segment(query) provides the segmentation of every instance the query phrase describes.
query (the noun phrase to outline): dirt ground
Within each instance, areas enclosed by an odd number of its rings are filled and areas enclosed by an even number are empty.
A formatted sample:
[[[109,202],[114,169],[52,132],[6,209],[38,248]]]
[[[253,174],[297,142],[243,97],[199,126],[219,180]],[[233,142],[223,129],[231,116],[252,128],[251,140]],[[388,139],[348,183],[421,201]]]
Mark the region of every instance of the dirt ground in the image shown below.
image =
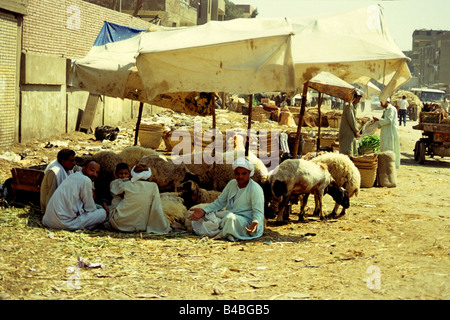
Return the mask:
[[[410,121],[400,131],[402,159],[400,168],[397,172],[398,185],[394,188],[362,188],[359,196],[351,199],[351,206],[344,217],[323,222],[310,217],[303,223],[297,222],[295,216],[291,216],[292,221],[284,226],[277,226],[269,220],[263,236],[254,241],[236,243],[199,237],[185,233],[158,236],[141,233],[128,234],[101,230],[71,232],[50,230],[43,227],[40,222],[42,215],[38,207],[31,204],[10,203],[0,200],[0,299],[91,300],[103,299],[138,300],[292,300],[403,299],[446,300],[450,298],[449,261],[449,236],[450,206],[448,189],[450,185],[450,159],[427,159],[424,165],[418,165],[413,158],[414,143],[422,133],[411,128],[416,123]],[[27,152],[27,157],[17,163],[0,159],[0,178],[3,183],[10,175],[10,169],[15,166],[30,166],[54,159],[60,147],[44,148],[49,141],[63,141],[84,146],[77,153],[89,150],[98,151],[103,143],[93,141],[93,135],[75,132],[47,140],[14,146],[0,150],[1,155],[6,151]],[[123,139],[132,137],[135,122],[131,121],[124,125]],[[333,204],[330,196],[324,196],[325,212],[331,212]],[[84,259],[96,264],[79,268],[79,259]],[[118,150],[124,146],[111,144],[108,150]],[[313,201],[309,202],[309,212],[312,212]]]

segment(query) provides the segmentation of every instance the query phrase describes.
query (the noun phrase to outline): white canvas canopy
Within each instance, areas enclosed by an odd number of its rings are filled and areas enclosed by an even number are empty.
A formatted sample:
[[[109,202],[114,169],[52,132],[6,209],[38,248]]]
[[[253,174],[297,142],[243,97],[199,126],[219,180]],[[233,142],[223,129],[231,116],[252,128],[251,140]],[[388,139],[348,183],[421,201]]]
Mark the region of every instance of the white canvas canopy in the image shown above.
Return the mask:
[[[302,87],[305,83],[322,71],[327,71],[350,83],[367,83],[371,78],[387,86],[380,95],[381,100],[385,99],[411,78],[406,62],[410,60],[399,49],[389,35],[379,6],[371,6],[345,13],[298,19],[238,19],[220,22],[214,21],[198,26],[151,32],[143,32],[132,38],[92,48],[86,57],[74,62],[71,74],[71,85],[96,93],[148,102],[158,94],[195,91],[212,92],[254,93],[270,91],[293,91]]]
[[[293,21],[293,35],[292,48],[295,71],[296,83],[297,87],[309,80],[316,74],[322,71],[330,72],[348,83],[354,83],[367,84],[371,78],[387,86],[380,95],[380,99],[384,101],[398,88],[408,81],[411,77],[407,64],[408,59],[398,47],[388,33],[380,6],[369,6],[369,7],[339,14],[326,15],[318,17],[297,19]]]
[[[184,28],[164,29],[154,32],[144,32],[126,40],[111,42],[101,46],[94,46],[86,57],[73,63],[70,81],[72,85],[92,92],[120,98],[128,98],[148,103],[159,94],[168,93],[200,91],[207,92],[239,92],[248,93],[275,90],[295,90],[292,58],[290,48],[292,27],[285,19],[261,20],[243,19],[223,22],[213,21],[204,25]]]

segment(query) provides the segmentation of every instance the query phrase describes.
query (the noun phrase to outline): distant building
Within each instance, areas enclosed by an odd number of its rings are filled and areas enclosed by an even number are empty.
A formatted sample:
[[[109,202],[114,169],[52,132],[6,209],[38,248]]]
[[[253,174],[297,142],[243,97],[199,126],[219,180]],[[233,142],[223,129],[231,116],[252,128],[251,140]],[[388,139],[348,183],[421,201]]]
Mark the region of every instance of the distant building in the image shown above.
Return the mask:
[[[223,21],[225,14],[225,0],[143,0],[141,8],[138,11],[136,17],[166,27],[176,27],[200,25],[208,22],[212,20],[219,21]],[[121,11],[124,13],[133,14],[136,4],[136,0],[122,0],[122,4]]]
[[[236,9],[237,8],[243,11],[243,18],[250,18],[253,13],[253,12],[255,9],[250,5],[236,5]]]
[[[143,0],[142,5],[137,14],[136,17],[166,27],[176,27],[197,25],[197,16],[198,14],[196,4],[200,1],[180,0]],[[136,4],[136,0],[122,0],[122,5],[121,12],[129,14],[133,14]]]
[[[197,25],[201,25],[211,21],[223,21],[225,16],[225,0],[198,0],[199,4]]]
[[[438,83],[450,84],[450,31],[440,30],[430,30],[422,29],[413,31],[413,41],[411,57],[411,69],[413,76],[417,77],[419,86],[431,86]]]

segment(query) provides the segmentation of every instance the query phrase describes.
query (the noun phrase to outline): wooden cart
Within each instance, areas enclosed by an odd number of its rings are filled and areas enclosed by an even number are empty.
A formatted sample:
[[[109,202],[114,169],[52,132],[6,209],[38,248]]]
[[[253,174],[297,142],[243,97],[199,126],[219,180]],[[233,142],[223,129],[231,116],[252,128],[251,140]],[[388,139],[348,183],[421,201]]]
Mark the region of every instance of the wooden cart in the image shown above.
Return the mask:
[[[438,112],[421,112],[420,114],[419,123],[413,127],[413,129],[422,130],[422,137],[416,142],[414,150],[414,159],[423,165],[426,155],[431,157],[438,156],[445,157],[450,156],[450,122],[445,121],[442,117],[442,114]]]
[[[37,167],[23,168],[11,168],[12,178],[11,188],[12,192],[12,199],[16,198],[17,191],[24,191],[34,193],[39,193],[41,184],[44,176],[44,170],[45,166],[35,166]]]

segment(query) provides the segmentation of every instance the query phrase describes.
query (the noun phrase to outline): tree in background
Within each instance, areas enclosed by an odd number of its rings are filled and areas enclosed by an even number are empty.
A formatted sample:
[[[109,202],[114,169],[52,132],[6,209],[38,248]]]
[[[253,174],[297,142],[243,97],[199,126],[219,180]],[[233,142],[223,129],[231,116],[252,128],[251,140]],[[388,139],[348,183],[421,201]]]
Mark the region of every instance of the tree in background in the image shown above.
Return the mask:
[[[256,17],[258,14],[257,8],[255,8],[250,17],[251,18],[256,18]]]

